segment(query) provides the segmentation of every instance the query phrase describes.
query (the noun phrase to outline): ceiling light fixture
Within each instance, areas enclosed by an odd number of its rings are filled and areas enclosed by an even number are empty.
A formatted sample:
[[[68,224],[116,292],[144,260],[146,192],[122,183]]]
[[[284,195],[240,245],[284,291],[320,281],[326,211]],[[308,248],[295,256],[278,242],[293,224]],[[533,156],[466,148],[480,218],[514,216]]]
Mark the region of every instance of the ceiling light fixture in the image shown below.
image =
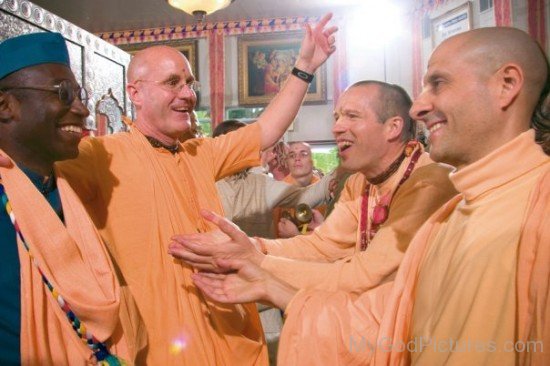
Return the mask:
[[[226,7],[235,0],[167,0],[168,4],[189,14],[192,14],[197,22],[203,22],[206,15]]]

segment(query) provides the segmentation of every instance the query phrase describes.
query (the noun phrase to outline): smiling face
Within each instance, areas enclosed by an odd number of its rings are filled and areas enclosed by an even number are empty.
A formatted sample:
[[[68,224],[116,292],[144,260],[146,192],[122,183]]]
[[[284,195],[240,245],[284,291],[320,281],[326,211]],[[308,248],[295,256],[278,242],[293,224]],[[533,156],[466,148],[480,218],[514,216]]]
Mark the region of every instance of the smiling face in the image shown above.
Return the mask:
[[[466,37],[458,37],[448,41],[440,46],[433,54],[429,63],[427,72],[424,78],[424,87],[422,92],[414,102],[410,114],[412,118],[424,123],[429,131],[430,155],[435,161],[447,163],[459,168],[477,160],[493,150],[500,133],[501,128],[495,120],[499,110],[494,79],[486,67],[479,66],[481,56],[467,50],[465,46]]]
[[[176,140],[190,128],[191,122],[191,115],[196,103],[196,94],[190,87],[186,86],[179,88],[183,83],[190,83],[195,80],[188,61],[181,53],[171,47],[157,46],[144,50],[135,56],[129,69],[129,75],[130,83],[128,89],[131,99],[135,106],[137,113],[136,124],[146,134],[163,141]]]
[[[56,161],[74,158],[78,155],[78,144],[81,138],[85,120],[89,113],[88,108],[76,97],[70,106],[61,102],[56,91],[50,91],[19,89],[12,89],[5,92],[16,100],[9,135],[13,152],[7,152],[20,158],[21,163],[31,168],[38,166],[50,167]],[[64,80],[69,80],[74,86],[78,85],[73,74],[69,68],[60,64],[43,64],[21,70],[9,76],[2,81],[2,86],[22,87],[26,86],[41,87],[50,87],[58,84]]]
[[[342,168],[352,171],[359,171],[365,174],[368,178],[374,176],[386,167],[380,167],[382,159],[388,152],[388,143],[386,139],[385,126],[379,119],[376,113],[376,104],[378,100],[378,87],[374,85],[363,85],[352,87],[345,91],[338,100],[334,115],[335,122],[332,130],[337,144]]]

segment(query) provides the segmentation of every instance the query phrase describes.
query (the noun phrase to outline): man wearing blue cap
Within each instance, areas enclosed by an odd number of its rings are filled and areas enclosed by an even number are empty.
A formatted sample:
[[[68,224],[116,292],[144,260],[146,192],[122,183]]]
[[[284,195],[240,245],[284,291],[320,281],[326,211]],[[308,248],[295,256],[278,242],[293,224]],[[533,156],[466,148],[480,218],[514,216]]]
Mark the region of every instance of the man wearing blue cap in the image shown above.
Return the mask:
[[[68,52],[63,37],[57,33],[36,33],[8,39],[0,44],[0,155],[3,161],[0,171],[0,233],[0,257],[3,261],[0,276],[0,365],[86,365],[92,360],[118,364],[115,354],[133,364],[137,340],[122,333],[132,334],[128,316],[138,319],[136,310],[132,313],[126,308],[127,298],[122,295],[112,264],[97,232],[81,203],[64,178],[54,167],[55,161],[76,158],[85,118],[90,114],[85,105],[87,97],[85,90],[80,87],[71,71]]]

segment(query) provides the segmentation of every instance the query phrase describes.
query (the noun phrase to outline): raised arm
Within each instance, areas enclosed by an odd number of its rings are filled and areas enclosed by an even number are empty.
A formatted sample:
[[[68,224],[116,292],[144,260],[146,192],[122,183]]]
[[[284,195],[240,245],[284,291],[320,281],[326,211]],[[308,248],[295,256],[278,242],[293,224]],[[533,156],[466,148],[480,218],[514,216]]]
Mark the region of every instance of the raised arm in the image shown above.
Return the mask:
[[[258,122],[261,127],[261,143],[262,149],[266,149],[276,143],[284,133],[295,117],[301,105],[308,88],[309,84],[293,75],[290,75],[279,93],[274,97],[260,117]],[[333,26],[325,29],[326,25],[333,15],[330,13],[323,17],[312,30],[306,23],[306,33],[302,42],[299,56],[295,66],[298,69],[307,73],[312,74],[320,67],[335,50],[334,42],[335,38],[333,34],[337,31],[337,27]]]

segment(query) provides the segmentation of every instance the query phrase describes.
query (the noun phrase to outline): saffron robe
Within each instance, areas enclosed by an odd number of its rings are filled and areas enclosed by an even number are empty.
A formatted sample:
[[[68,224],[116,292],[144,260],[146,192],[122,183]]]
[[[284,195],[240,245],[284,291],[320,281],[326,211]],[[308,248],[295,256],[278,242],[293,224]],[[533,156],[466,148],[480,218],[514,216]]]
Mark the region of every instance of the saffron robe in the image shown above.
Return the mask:
[[[172,235],[211,230],[215,227],[201,218],[199,208],[206,208],[222,214],[222,207],[216,190],[215,181],[251,166],[259,166],[260,126],[254,124],[214,139],[194,139],[185,141],[175,155],[162,148],[153,148],[144,136],[133,126],[129,132],[97,138],[86,139],[81,142],[79,158],[61,163],[59,167],[82,200],[105,241],[119,271],[121,281],[129,286],[144,320],[149,337],[147,365],[262,365],[267,363],[267,354],[259,317],[254,304],[236,305],[223,305],[206,300],[194,284],[190,276],[194,269],[169,255],[167,249]]]
[[[376,349],[375,365],[467,365],[550,365],[550,353],[541,349],[550,347],[550,287],[548,281],[550,274],[550,159],[534,141],[534,133],[531,129],[474,163],[454,173],[451,179],[461,194],[438,211],[419,232],[412,243],[400,269],[388,301],[377,342],[385,345]],[[417,347],[410,346],[411,353],[390,345],[414,344],[416,338]]]
[[[300,290],[286,308],[287,319],[282,332],[278,357],[282,365],[298,364],[303,365],[328,364],[333,365],[361,365],[369,362],[374,352],[372,345],[376,339],[377,326],[382,316],[382,311],[370,304],[383,302],[385,293],[379,296],[370,296],[373,289],[390,288],[398,268],[411,239],[427,218],[456,193],[448,177],[451,167],[435,163],[423,152],[409,178],[399,189],[391,201],[388,219],[380,228],[365,251],[360,251],[360,241],[361,196],[365,190],[366,180],[363,174],[355,174],[348,179],[342,195],[334,210],[324,223],[310,235],[275,241],[262,240],[269,254],[262,263],[262,267]],[[377,186],[371,186],[369,192],[369,221],[377,197],[394,191],[410,161],[410,157],[405,159],[396,173],[385,182]]]
[[[342,290],[358,293],[368,290],[393,279],[407,247],[414,234],[433,212],[457,193],[448,179],[451,167],[435,163],[429,157],[427,153],[423,153],[409,178],[399,189],[391,201],[388,219],[380,228],[365,251],[361,251],[361,235],[359,223],[361,219],[361,200],[367,182],[363,174],[357,173],[348,178],[342,195],[334,210],[324,223],[310,235],[278,240],[260,240],[269,254],[263,261],[261,266],[279,278],[300,289]],[[372,219],[372,213],[377,197],[394,191],[410,161],[409,156],[403,162],[397,172],[386,181],[377,186],[371,185],[369,192],[369,211],[368,220]]]
[[[11,206],[21,231],[29,246],[32,256],[55,290],[69,305],[86,329],[100,341],[105,342],[112,352],[132,365],[145,345],[146,340],[140,331],[140,319],[130,297],[121,292],[109,255],[83,206],[62,175],[56,174],[63,210],[65,226],[50,205],[22,171],[14,164],[8,168],[0,167],[0,174]],[[21,361],[22,365],[88,365],[91,359],[92,352],[80,339],[53,295],[46,287],[39,271],[20,241],[18,247],[21,275],[21,330],[20,339]]]

